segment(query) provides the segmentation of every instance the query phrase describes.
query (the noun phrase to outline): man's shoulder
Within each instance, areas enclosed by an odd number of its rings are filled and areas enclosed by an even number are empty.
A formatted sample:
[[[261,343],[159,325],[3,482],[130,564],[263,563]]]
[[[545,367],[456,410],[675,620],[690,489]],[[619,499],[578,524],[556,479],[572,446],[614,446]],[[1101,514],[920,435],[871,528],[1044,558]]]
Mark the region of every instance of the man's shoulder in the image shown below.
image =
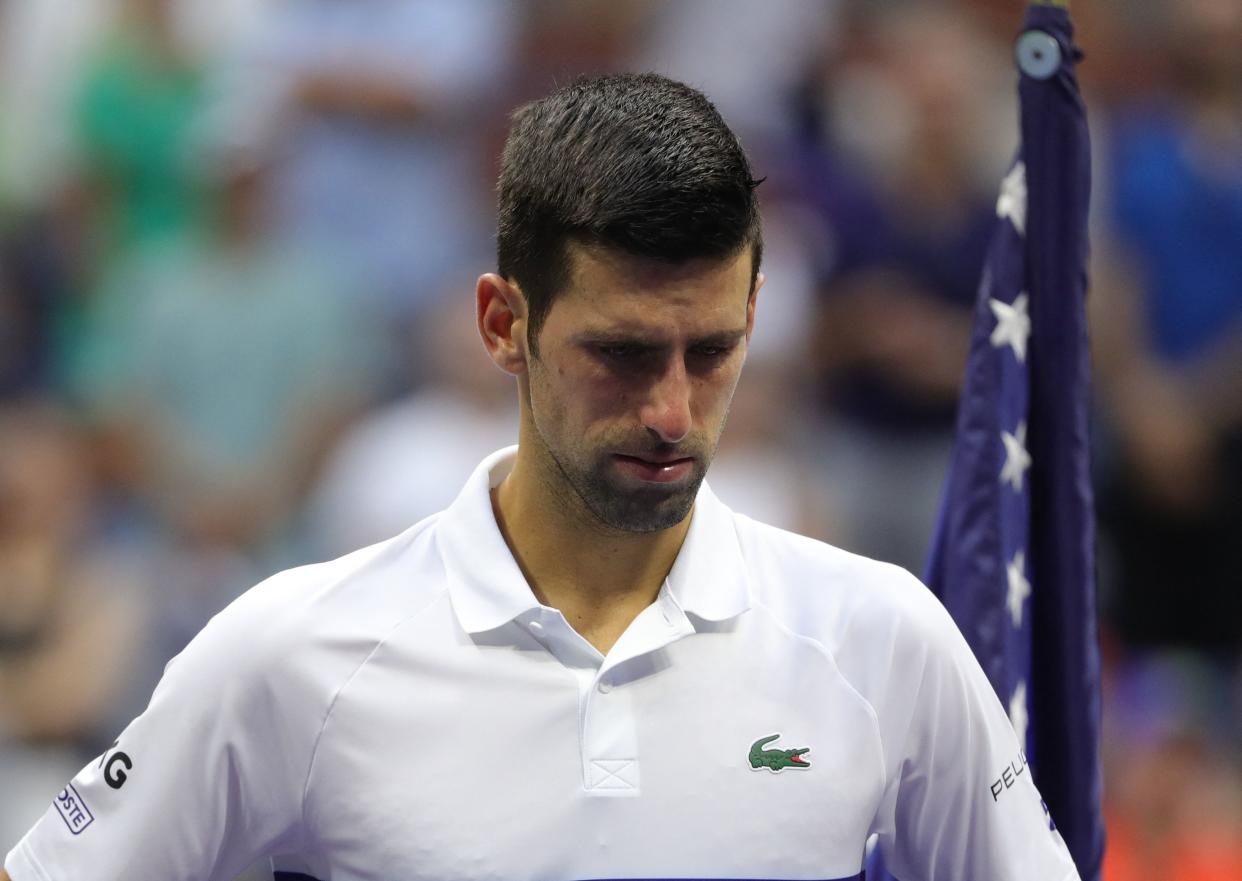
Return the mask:
[[[940,638],[946,626],[954,626],[938,599],[912,574],[899,566],[856,554],[823,541],[801,535],[734,514],[756,606],[766,609],[793,632],[821,643],[834,654],[854,643],[912,639],[920,643]]]
[[[918,578],[900,567],[861,556],[823,542],[798,535],[738,516],[738,527],[756,611],[770,616],[788,633],[817,645],[855,691],[867,701],[882,720],[914,700],[928,671],[977,667],[962,636],[942,603]]]
[[[239,682],[260,680],[274,685],[290,678],[334,679],[347,674],[400,624],[433,605],[445,595],[445,585],[434,540],[436,515],[393,538],[331,560],[281,571],[249,589],[210,620],[174,664],[182,663],[182,656],[191,656],[193,663],[211,665],[238,678]]]

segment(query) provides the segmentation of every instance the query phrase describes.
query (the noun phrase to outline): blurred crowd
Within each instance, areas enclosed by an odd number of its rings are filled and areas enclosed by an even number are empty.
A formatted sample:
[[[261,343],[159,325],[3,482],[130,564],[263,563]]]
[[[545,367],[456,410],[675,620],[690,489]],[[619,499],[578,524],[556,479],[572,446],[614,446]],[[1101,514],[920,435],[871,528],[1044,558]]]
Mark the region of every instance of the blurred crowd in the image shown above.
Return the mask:
[[[394,534],[447,504],[481,456],[517,439],[513,384],[487,361],[473,329],[473,280],[494,267],[492,183],[510,109],[583,72],[655,69],[703,88],[745,142],[763,182],[767,276],[748,364],[710,481],[723,500],[751,515],[920,572],[945,472],[974,299],[1001,178],[1018,142],[1012,45],[1023,16],[1019,0],[872,3],[816,0],[0,0],[0,854],[12,844],[74,772],[141,710],[166,661],[223,605],[274,570],[331,557]],[[1242,5],[1235,0],[1099,0],[1075,10],[1096,165],[1091,296],[1109,843],[1105,881],[1221,881],[1242,879]]]

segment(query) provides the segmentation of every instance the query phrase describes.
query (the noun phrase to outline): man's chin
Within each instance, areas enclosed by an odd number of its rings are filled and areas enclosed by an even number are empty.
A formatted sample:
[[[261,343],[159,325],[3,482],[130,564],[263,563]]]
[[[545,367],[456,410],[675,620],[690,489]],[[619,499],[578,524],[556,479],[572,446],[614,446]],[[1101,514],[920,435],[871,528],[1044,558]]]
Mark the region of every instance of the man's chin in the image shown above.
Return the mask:
[[[631,533],[653,533],[676,526],[688,516],[693,506],[702,478],[692,475],[686,479],[670,483],[646,483],[636,486],[629,482],[624,486],[613,485],[610,481],[606,488],[597,484],[589,495],[588,505],[597,518],[610,528]]]

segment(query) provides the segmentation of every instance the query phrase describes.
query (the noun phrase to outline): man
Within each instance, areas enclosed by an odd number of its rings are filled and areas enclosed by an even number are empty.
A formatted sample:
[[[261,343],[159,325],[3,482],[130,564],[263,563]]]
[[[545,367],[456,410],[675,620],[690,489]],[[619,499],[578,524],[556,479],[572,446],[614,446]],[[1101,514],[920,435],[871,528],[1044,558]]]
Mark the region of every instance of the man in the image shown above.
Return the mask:
[[[519,380],[520,446],[486,458],[450,508],[392,540],[329,563],[278,574],[223,611],[170,666],[148,710],[74,780],[6,861],[15,881],[90,879],[227,879],[258,856],[272,853],[280,879],[530,878],[856,878],[873,833],[901,879],[1076,879],[1068,853],[1047,819],[1006,715],[945,611],[905,572],[752,521],[725,508],[703,484],[746,353],[762,279],[755,183],[740,145],[702,94],[661,77],[627,75],[579,81],[517,112],[501,162],[498,273],[481,276],[476,293],[479,329],[492,360]]]

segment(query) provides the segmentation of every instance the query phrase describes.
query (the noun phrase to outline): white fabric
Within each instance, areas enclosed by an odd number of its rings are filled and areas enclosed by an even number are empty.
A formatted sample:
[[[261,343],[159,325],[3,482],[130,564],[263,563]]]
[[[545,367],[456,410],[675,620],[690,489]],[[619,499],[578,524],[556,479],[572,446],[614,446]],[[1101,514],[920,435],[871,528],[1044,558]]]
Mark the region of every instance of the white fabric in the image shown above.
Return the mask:
[[[930,593],[906,572],[735,515],[703,488],[684,546],[661,592],[605,657],[572,630],[558,611],[537,603],[495,524],[488,493],[511,468],[513,448],[485,459],[453,505],[392,540],[334,561],[281,573],[246,594],[214,619],[170,666],[148,709],[122,733],[115,749],[83,769],[70,785],[93,819],[75,834],[54,805],[6,860],[14,881],[229,879],[261,853],[276,854],[276,868],[334,881],[439,879],[702,878],[838,879],[857,876],[868,836],[875,831],[902,881],[1055,881],[1077,877],[1060,837],[1050,828],[1004,712],[948,616]],[[747,754],[755,740],[780,733],[770,748],[809,748],[807,768],[751,768]],[[132,765],[119,789],[103,780],[122,750]]]

